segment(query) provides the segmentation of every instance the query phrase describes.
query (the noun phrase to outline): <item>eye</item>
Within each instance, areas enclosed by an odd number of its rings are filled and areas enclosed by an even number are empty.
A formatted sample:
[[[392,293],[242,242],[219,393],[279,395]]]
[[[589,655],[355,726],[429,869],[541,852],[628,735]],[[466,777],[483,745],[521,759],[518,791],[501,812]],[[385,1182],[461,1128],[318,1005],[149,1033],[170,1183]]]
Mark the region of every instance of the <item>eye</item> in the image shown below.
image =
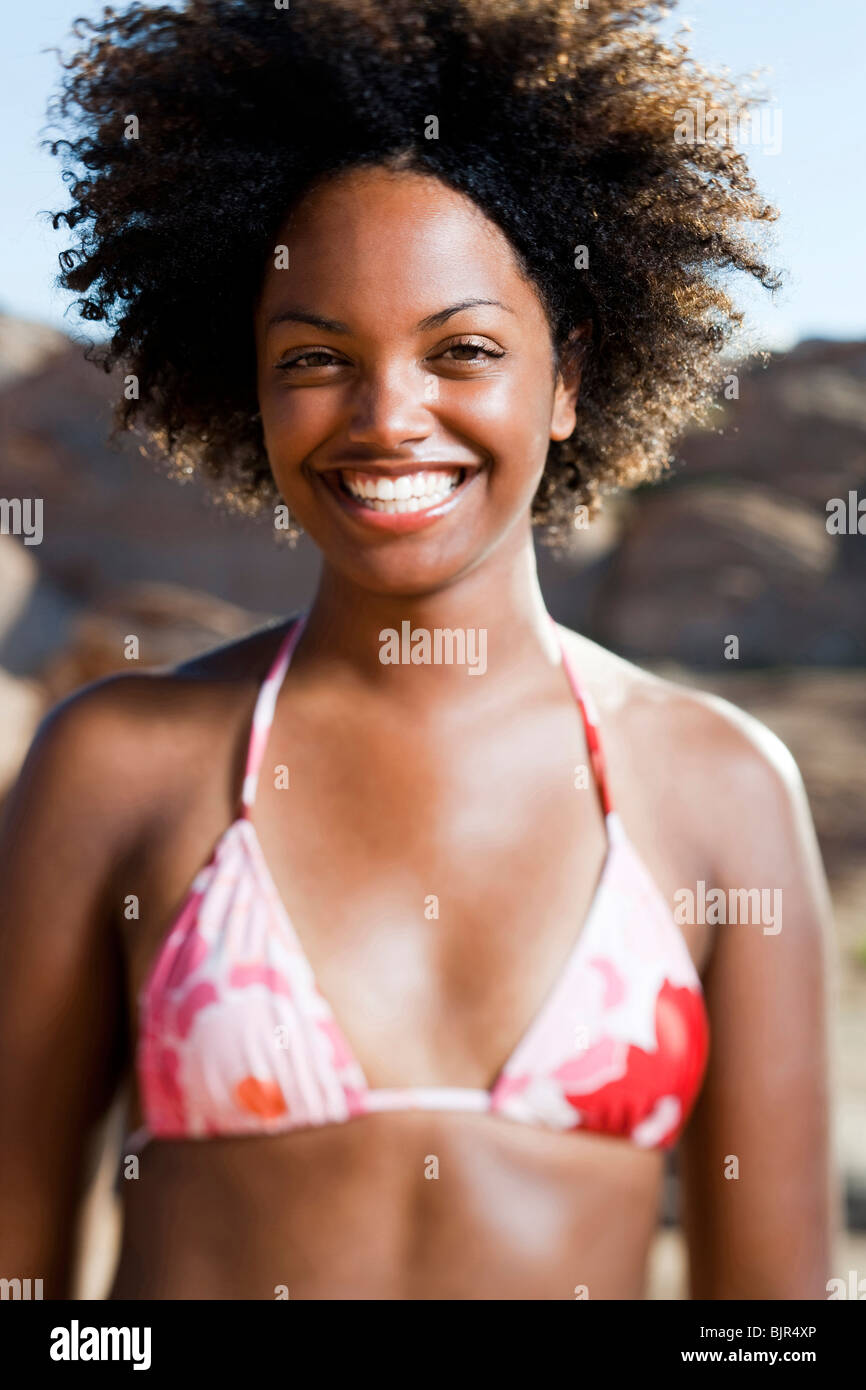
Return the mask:
[[[314,369],[332,365],[341,365],[341,361],[324,349],[310,349],[298,354],[294,357],[282,360],[274,365],[276,370],[287,372],[297,369]]]
[[[504,357],[504,351],[491,346],[485,341],[467,337],[459,342],[453,343],[439,355],[444,358],[450,353],[467,354],[466,356],[458,356],[450,360],[461,364],[484,363],[496,359]]]
[[[439,358],[449,360],[449,354],[457,354],[450,357],[451,362],[463,365],[480,365],[505,356],[505,352],[492,346],[486,341],[468,338],[458,342],[452,343],[439,354]],[[343,365],[342,360],[326,349],[306,349],[275,364],[275,369],[285,373],[308,370],[318,370],[332,366],[338,367]]]

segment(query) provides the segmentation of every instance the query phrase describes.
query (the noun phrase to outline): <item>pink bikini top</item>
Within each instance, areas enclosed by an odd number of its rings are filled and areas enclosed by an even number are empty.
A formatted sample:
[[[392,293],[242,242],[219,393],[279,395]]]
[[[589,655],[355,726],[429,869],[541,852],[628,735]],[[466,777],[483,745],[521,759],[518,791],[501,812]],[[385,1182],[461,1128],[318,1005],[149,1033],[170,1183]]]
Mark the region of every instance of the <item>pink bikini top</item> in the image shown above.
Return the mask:
[[[278,693],[305,623],[304,615],[291,624],[260,690],[253,717],[240,814],[221,836],[207,865],[199,872],[140,992],[136,1068],[145,1124],[128,1139],[123,1153],[135,1152],[150,1140],[272,1134],[342,1122],[377,1111],[416,1109],[483,1112],[554,1130],[585,1130],[629,1139],[641,1148],[670,1147],[678,1136],[698,1095],[708,1055],[709,1027],[700,979],[670,909],[633,848],[610,802],[596,720],[562,649],[562,662],[582,715],[589,753],[606,820],[609,847],[590,911],[546,999],[489,1090],[456,1086],[371,1087],[321,989],[276,888],[250,817]]]

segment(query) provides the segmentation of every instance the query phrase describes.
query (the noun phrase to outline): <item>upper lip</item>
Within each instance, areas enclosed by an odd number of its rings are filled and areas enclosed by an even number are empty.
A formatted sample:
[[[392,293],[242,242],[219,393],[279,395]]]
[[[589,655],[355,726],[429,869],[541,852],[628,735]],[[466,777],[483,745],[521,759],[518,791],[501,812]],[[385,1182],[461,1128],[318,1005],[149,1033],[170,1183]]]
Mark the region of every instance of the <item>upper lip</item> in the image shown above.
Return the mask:
[[[461,462],[449,460],[419,460],[402,464],[389,465],[378,463],[336,463],[319,470],[320,472],[349,471],[385,477],[395,477],[427,471],[438,470],[455,471],[482,467],[478,462]]]

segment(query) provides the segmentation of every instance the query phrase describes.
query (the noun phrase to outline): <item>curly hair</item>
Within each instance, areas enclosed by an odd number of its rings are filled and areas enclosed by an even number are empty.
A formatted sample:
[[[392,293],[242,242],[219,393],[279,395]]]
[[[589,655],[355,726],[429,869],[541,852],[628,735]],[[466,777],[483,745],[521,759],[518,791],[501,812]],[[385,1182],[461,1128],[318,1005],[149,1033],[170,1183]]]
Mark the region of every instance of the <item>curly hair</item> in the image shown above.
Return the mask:
[[[116,402],[113,433],[138,425],[179,475],[200,474],[233,506],[254,512],[276,500],[258,411],[252,309],[275,235],[285,216],[315,181],[355,166],[378,165],[428,173],[470,198],[506,233],[522,270],[536,286],[550,323],[554,366],[561,365],[576,326],[591,321],[591,339],[578,347],[583,375],[577,427],[568,441],[551,443],[531,517],[559,544],[578,505],[594,513],[601,492],[654,479],[668,467],[673,439],[711,404],[726,369],[721,356],[744,319],[724,287],[723,270],[743,270],[772,290],[780,280],[763,260],[757,226],[778,215],[761,197],[731,133],[752,104],[727,77],[709,73],[692,59],[678,37],[663,42],[657,25],[670,7],[647,0],[594,0],[584,9],[570,0],[323,0],[283,8],[272,0],[185,0],[178,9],[135,2],[121,12],[105,7],[100,21],[78,19],[72,29],[81,46],[69,60],[48,114],[74,138],[45,140],[54,155],[65,146],[72,207],[49,215],[76,231],[76,245],[61,253],[58,285],[77,294],[81,318],[110,325],[106,342],[87,351],[109,373],[118,362],[139,384],[135,395]],[[677,122],[700,105],[724,117],[714,140],[681,140]],[[429,139],[431,114],[440,119],[438,138]]]

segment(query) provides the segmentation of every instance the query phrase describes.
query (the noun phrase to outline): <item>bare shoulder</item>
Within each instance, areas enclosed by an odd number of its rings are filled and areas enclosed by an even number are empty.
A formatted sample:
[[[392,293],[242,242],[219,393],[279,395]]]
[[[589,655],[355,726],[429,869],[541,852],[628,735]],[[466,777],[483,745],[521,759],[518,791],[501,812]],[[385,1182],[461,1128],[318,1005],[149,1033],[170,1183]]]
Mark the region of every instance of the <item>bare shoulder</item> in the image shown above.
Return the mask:
[[[791,751],[765,724],[727,700],[645,670],[566,628],[558,629],[596,705],[609,763],[637,781],[646,780],[664,796],[666,815],[676,818],[685,836],[700,835],[713,850],[713,858],[741,859],[757,838],[765,847],[772,836],[789,847],[811,833],[811,818],[800,772]]]
[[[653,737],[669,752],[702,765],[707,772],[716,772],[721,761],[736,774],[762,778],[769,785],[781,783],[791,788],[801,785],[799,770],[790,750],[765,724],[726,699],[650,672],[568,629],[560,628],[579,671],[583,674],[601,716],[618,727],[633,726],[633,733]]]
[[[47,796],[68,814],[74,809],[82,827],[102,820],[120,833],[142,823],[146,813],[170,806],[173,787],[183,785],[193,772],[214,759],[215,737],[228,746],[248,711],[286,627],[268,627],[172,668],[116,674],[87,685],[60,702],[42,720],[10,798],[12,813]]]

